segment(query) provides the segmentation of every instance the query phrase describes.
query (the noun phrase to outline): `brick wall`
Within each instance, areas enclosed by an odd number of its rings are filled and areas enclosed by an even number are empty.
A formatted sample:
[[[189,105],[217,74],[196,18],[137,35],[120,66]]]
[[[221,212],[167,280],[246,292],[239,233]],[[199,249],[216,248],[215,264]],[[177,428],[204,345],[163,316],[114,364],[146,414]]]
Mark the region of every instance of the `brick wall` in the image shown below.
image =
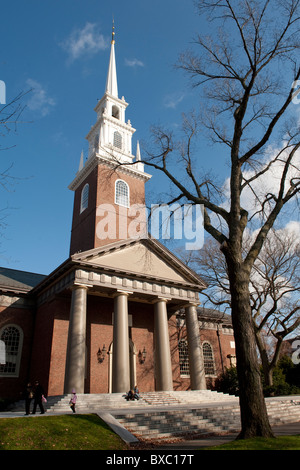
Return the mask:
[[[19,377],[13,378],[0,378],[0,397],[11,396],[18,398],[28,379],[32,381],[39,380],[48,395],[58,395],[63,394],[70,308],[71,302],[71,293],[61,296],[57,296],[37,308],[35,315],[33,309],[25,308],[18,308],[13,305],[0,307],[0,328],[7,324],[15,324],[21,327],[24,333],[23,351]],[[105,345],[107,352],[111,352],[110,346],[113,340],[113,332],[112,315],[114,307],[113,299],[103,297],[88,295],[87,306],[87,351],[85,393],[108,393],[110,389],[109,384],[111,361],[111,354],[106,354],[103,363],[98,363],[97,352]],[[128,309],[131,325],[129,329],[129,337],[135,349],[136,381],[139,388],[142,392],[155,390],[154,369],[154,314],[153,305],[129,301]],[[232,347],[234,339],[229,329],[217,328],[217,324],[211,324],[211,328],[200,328],[200,337],[202,344],[206,341],[212,346],[214,355],[215,373],[214,377],[207,377],[208,385],[226,367],[230,366],[229,354],[234,355],[235,351]],[[175,315],[169,317],[169,328],[174,390],[190,390],[190,381],[188,377],[182,377],[180,373],[178,345],[179,339],[187,337],[185,328],[178,327]],[[141,363],[138,355],[145,347],[147,354],[145,362]]]
[[[70,255],[79,251],[83,251],[102,246],[119,240],[119,215],[123,221],[123,212],[127,218],[128,209],[119,206],[115,204],[115,184],[116,180],[121,179],[127,183],[129,187],[130,197],[130,205],[145,203],[145,188],[142,180],[112,169],[104,165],[98,165],[87,177],[81,185],[75,190],[74,199],[72,227],[70,250]],[[96,231],[97,225],[103,217],[96,216],[96,210],[102,203],[114,205],[116,213],[116,238],[112,239],[100,239],[97,235]],[[89,183],[89,204],[87,209],[80,213],[81,193],[85,183]],[[120,238],[130,238],[126,235]],[[120,216],[120,210],[122,211]]]
[[[19,373],[19,377],[0,377],[0,398],[8,398],[19,399],[26,385],[30,364],[33,333],[34,321],[34,309],[30,306],[29,302],[19,297],[14,297],[7,295],[1,296],[0,305],[0,330],[7,325],[17,325],[23,332],[23,345]]]

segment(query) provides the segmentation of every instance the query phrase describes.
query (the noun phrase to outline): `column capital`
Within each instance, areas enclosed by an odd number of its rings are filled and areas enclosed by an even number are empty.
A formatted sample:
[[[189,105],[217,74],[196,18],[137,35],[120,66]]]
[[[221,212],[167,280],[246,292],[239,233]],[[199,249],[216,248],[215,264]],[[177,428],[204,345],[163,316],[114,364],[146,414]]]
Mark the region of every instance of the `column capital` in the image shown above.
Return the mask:
[[[71,286],[70,290],[71,288],[71,290],[79,288],[83,288],[87,290],[88,290],[88,289],[93,287],[93,285],[89,284],[85,284],[74,282],[75,283]]]
[[[130,291],[120,290],[116,290],[113,294],[112,298],[113,297],[114,298],[118,296],[123,295],[129,296],[133,294],[134,293]]]
[[[197,307],[202,303],[198,302],[194,301],[194,302],[192,301],[190,302],[189,302],[183,305],[182,308],[195,307]]]
[[[163,297],[156,297],[153,301],[152,299],[152,304],[154,304],[162,301],[166,303],[170,300],[171,300],[171,299]]]

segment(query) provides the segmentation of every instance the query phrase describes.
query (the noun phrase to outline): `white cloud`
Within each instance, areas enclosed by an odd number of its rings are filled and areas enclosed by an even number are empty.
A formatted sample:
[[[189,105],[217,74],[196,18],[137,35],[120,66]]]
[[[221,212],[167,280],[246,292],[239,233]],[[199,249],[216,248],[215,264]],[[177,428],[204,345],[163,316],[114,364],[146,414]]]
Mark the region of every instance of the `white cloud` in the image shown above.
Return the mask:
[[[180,92],[174,92],[174,93],[166,95],[164,99],[164,105],[166,108],[170,108],[175,109],[179,103],[181,103],[185,97],[185,94]]]
[[[286,232],[296,237],[298,237],[298,241],[300,238],[300,222],[296,221],[292,221],[288,222],[285,228]]]
[[[87,22],[85,26],[81,29],[75,29],[66,40],[61,43],[61,47],[68,53],[70,61],[73,61],[83,56],[88,55],[92,55],[96,54],[99,50],[104,50],[108,47],[108,43],[105,39],[103,35],[97,30],[97,26],[95,23],[91,23]]]
[[[125,65],[131,67],[144,67],[144,63],[138,59],[134,58],[135,59],[125,59]]]
[[[251,190],[249,186],[244,187],[241,197],[241,206],[249,212],[249,216],[261,210],[261,203],[266,199],[267,195],[273,194],[277,197],[280,187],[280,185],[285,163],[289,155],[290,149],[285,150],[285,141],[280,148],[275,149],[270,147],[265,156],[264,163],[261,168],[257,171],[261,170],[263,166],[267,167],[272,162],[269,169],[263,174],[255,179],[251,183]],[[293,178],[299,178],[300,152],[296,151],[292,162],[287,173],[284,195],[289,188],[290,180]],[[221,205],[228,210],[230,203],[230,178],[227,178],[224,183],[223,187],[224,203]],[[248,181],[258,172],[252,169],[250,170],[244,171],[243,175]],[[269,211],[267,205],[265,208],[266,213]],[[276,155],[281,157],[275,160]]]
[[[48,96],[46,89],[37,81],[33,79],[29,78],[25,83],[33,90],[29,94],[29,99],[27,103],[28,108],[32,111],[35,111],[39,113],[43,116],[46,116],[50,111],[52,107],[56,104],[54,99]]]

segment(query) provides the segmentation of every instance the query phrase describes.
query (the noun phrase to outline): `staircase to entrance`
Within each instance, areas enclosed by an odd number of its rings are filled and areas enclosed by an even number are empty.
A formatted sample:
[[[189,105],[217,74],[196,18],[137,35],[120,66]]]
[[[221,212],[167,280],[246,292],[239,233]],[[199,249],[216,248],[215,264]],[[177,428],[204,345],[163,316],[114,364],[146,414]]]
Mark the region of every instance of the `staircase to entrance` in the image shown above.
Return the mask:
[[[186,434],[217,434],[227,432],[240,432],[240,414],[239,401],[237,397],[230,395],[208,390],[199,391],[184,391],[152,392],[143,393],[138,401],[126,401],[123,395],[118,393],[110,394],[78,394],[76,409],[80,413],[89,413],[108,414],[122,426],[129,431],[139,439],[160,439],[174,437]],[[300,395],[271,398],[266,398],[267,410],[271,426],[292,422],[300,421]],[[63,395],[54,397],[49,397],[46,406],[46,413],[67,413],[71,412],[69,405],[70,395]],[[19,402],[13,410],[24,410],[24,402]]]

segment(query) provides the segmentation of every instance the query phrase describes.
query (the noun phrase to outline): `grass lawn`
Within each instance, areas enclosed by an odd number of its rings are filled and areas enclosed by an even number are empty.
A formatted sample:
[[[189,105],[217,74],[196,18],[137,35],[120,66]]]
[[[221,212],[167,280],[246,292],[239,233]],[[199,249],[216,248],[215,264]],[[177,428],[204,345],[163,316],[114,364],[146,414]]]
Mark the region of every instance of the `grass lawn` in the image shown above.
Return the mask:
[[[282,450],[300,450],[300,434],[295,436],[278,436],[274,439],[266,438],[255,438],[251,439],[241,440],[232,441],[223,445],[206,448],[206,450]]]
[[[95,414],[91,414],[85,415],[78,414],[74,415],[41,416],[18,418],[0,418],[0,450],[113,450],[115,451],[128,449],[127,445]],[[232,441],[222,445],[209,447],[200,450],[300,450],[300,435],[295,436],[279,436],[274,439],[257,438],[244,440]]]
[[[127,449],[126,444],[96,415],[77,415],[69,415],[17,418],[0,418],[0,450],[123,450]]]

